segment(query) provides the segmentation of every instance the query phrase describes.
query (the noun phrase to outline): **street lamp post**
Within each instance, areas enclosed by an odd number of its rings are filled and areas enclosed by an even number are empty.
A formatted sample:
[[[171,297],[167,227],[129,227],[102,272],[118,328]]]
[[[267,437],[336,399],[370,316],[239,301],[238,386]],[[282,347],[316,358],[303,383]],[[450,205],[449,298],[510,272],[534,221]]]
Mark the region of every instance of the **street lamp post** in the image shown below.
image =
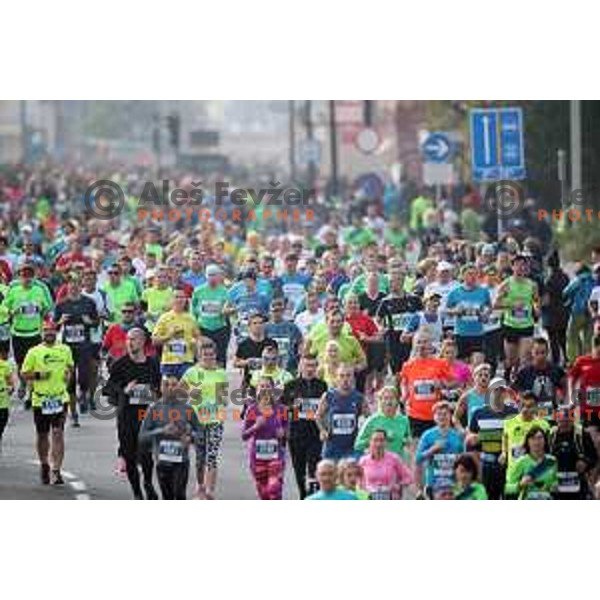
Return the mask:
[[[337,196],[338,192],[338,163],[337,140],[336,113],[335,100],[330,100],[329,103],[330,131],[330,147],[331,167],[332,195]]]

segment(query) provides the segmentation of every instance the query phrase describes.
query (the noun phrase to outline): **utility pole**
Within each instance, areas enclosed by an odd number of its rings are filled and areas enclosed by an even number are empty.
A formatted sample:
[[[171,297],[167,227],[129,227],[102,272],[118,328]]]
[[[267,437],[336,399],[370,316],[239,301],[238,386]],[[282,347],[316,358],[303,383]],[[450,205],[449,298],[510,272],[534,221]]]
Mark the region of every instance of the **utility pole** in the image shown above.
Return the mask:
[[[288,100],[289,124],[289,159],[290,181],[296,181],[296,164],[295,149],[296,145],[295,134],[295,100]]]
[[[571,190],[582,190],[582,141],[581,118],[581,100],[570,100],[570,134],[571,156]]]
[[[329,100],[330,134],[330,146],[331,168],[332,194],[336,197],[339,189],[338,176],[338,164],[337,141],[336,114],[335,100]]]
[[[305,122],[307,141],[310,148],[313,148],[314,142],[314,130],[312,118],[312,101],[308,99],[305,103]],[[316,185],[317,173],[316,163],[311,156],[307,166],[308,170],[308,186],[310,190],[314,190]]]
[[[55,130],[54,151],[56,156],[59,161],[63,161],[65,157],[65,118],[63,101],[59,100],[53,101],[54,107]]]
[[[20,100],[20,124],[21,142],[22,162],[27,165],[29,161],[29,134],[27,120],[27,100]]]

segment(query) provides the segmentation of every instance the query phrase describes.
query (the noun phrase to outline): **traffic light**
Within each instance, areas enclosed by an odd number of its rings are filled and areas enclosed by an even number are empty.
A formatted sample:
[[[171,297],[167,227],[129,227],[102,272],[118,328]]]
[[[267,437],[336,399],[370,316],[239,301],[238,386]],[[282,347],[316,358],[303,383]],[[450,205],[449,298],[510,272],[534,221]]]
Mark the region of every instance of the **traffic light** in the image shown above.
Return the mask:
[[[171,146],[176,150],[179,148],[180,136],[180,118],[178,114],[167,115],[167,126],[169,137],[169,141]]]

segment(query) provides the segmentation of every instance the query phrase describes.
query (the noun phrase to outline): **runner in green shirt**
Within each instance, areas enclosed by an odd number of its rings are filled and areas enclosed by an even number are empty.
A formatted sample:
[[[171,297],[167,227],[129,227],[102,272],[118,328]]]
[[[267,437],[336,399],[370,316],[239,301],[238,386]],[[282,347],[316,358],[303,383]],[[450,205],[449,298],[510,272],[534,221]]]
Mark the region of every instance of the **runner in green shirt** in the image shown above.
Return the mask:
[[[355,450],[363,452],[368,448],[372,434],[375,430],[385,430],[387,439],[387,450],[395,453],[405,462],[410,460],[408,448],[411,442],[411,435],[408,417],[398,411],[399,406],[398,393],[396,388],[392,386],[386,386],[377,393],[378,405],[378,411],[367,418],[360,430],[355,442]]]
[[[227,403],[228,394],[227,385],[228,380],[226,371],[218,366],[217,359],[216,346],[212,340],[204,338],[198,343],[199,362],[187,370],[180,381],[189,392],[190,398],[190,403],[196,410],[204,435],[197,440],[196,448],[197,458],[197,481],[196,496],[202,499],[213,499],[216,486],[218,464],[220,457],[223,438],[225,414],[224,407]]]
[[[2,437],[7,424],[9,415],[10,399],[14,385],[14,367],[8,360],[8,351],[4,350],[0,350],[0,451],[1,453]]]
[[[503,311],[502,321],[505,353],[505,379],[510,380],[511,370],[518,365],[519,359],[523,361],[529,356],[531,349],[535,323],[538,317],[540,305],[537,283],[527,277],[529,269],[528,258],[522,255],[516,255],[512,261],[513,275],[499,285],[494,309],[499,309]]]
[[[454,472],[456,483],[453,489],[454,500],[487,500],[488,498],[485,487],[477,481],[478,471],[477,463],[471,454],[465,453],[458,456],[454,463]]]
[[[558,486],[557,461],[555,457],[547,453],[548,445],[547,434],[544,428],[537,425],[530,429],[525,437],[524,445],[526,453],[517,460],[512,463],[507,472],[505,491],[507,495],[516,496],[520,499],[533,500],[552,500],[552,494]]]
[[[45,322],[42,329],[43,341],[29,350],[23,363],[22,376],[32,384],[32,406],[37,439],[36,443],[41,469],[40,476],[43,484],[51,483],[50,472],[52,468],[52,484],[64,484],[60,470],[64,456],[64,426],[69,398],[67,387],[74,365],[71,349],[67,345],[56,342],[57,336],[56,324]],[[49,433],[52,428],[51,444]]]
[[[510,468],[513,462],[525,454],[525,440],[528,433],[534,426],[541,427],[544,431],[548,431],[550,427],[547,420],[537,417],[537,398],[533,392],[527,391],[520,394],[520,401],[521,411],[517,416],[503,420],[502,461]]]
[[[227,289],[220,281],[212,278],[220,275],[220,271],[211,270],[209,265],[207,272],[208,282],[196,288],[193,294],[191,308],[201,330],[210,331],[215,331],[226,326],[228,322],[227,318],[223,310],[227,301],[228,295]]]
[[[157,276],[149,288],[145,289],[142,294],[141,299],[145,304],[146,308],[145,312],[146,316],[146,327],[151,332],[161,315],[169,310],[174,298],[174,293],[171,287],[168,286],[168,270],[165,268],[161,268]]]
[[[121,274],[121,269],[117,264],[113,264],[108,271],[109,279],[102,289],[106,293],[108,302],[109,319],[111,323],[117,322],[120,314],[124,305],[131,303],[139,306],[139,295],[136,286],[132,280],[123,278]]]

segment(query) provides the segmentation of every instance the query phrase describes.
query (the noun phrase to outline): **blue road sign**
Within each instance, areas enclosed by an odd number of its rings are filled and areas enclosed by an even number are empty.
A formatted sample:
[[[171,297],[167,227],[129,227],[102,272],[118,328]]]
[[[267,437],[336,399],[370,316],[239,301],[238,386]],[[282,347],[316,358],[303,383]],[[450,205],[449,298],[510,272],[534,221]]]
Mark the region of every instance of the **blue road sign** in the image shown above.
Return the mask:
[[[354,189],[362,193],[367,200],[378,200],[383,198],[385,189],[385,185],[381,177],[375,173],[367,173],[359,176],[354,182]]]
[[[448,161],[451,156],[453,147],[447,134],[442,132],[434,132],[429,134],[422,144],[421,149],[425,162],[443,163]]]
[[[523,114],[521,108],[493,108],[489,109],[473,109],[470,113],[471,141],[472,172],[473,180],[478,181],[519,180],[526,178],[523,136]]]

